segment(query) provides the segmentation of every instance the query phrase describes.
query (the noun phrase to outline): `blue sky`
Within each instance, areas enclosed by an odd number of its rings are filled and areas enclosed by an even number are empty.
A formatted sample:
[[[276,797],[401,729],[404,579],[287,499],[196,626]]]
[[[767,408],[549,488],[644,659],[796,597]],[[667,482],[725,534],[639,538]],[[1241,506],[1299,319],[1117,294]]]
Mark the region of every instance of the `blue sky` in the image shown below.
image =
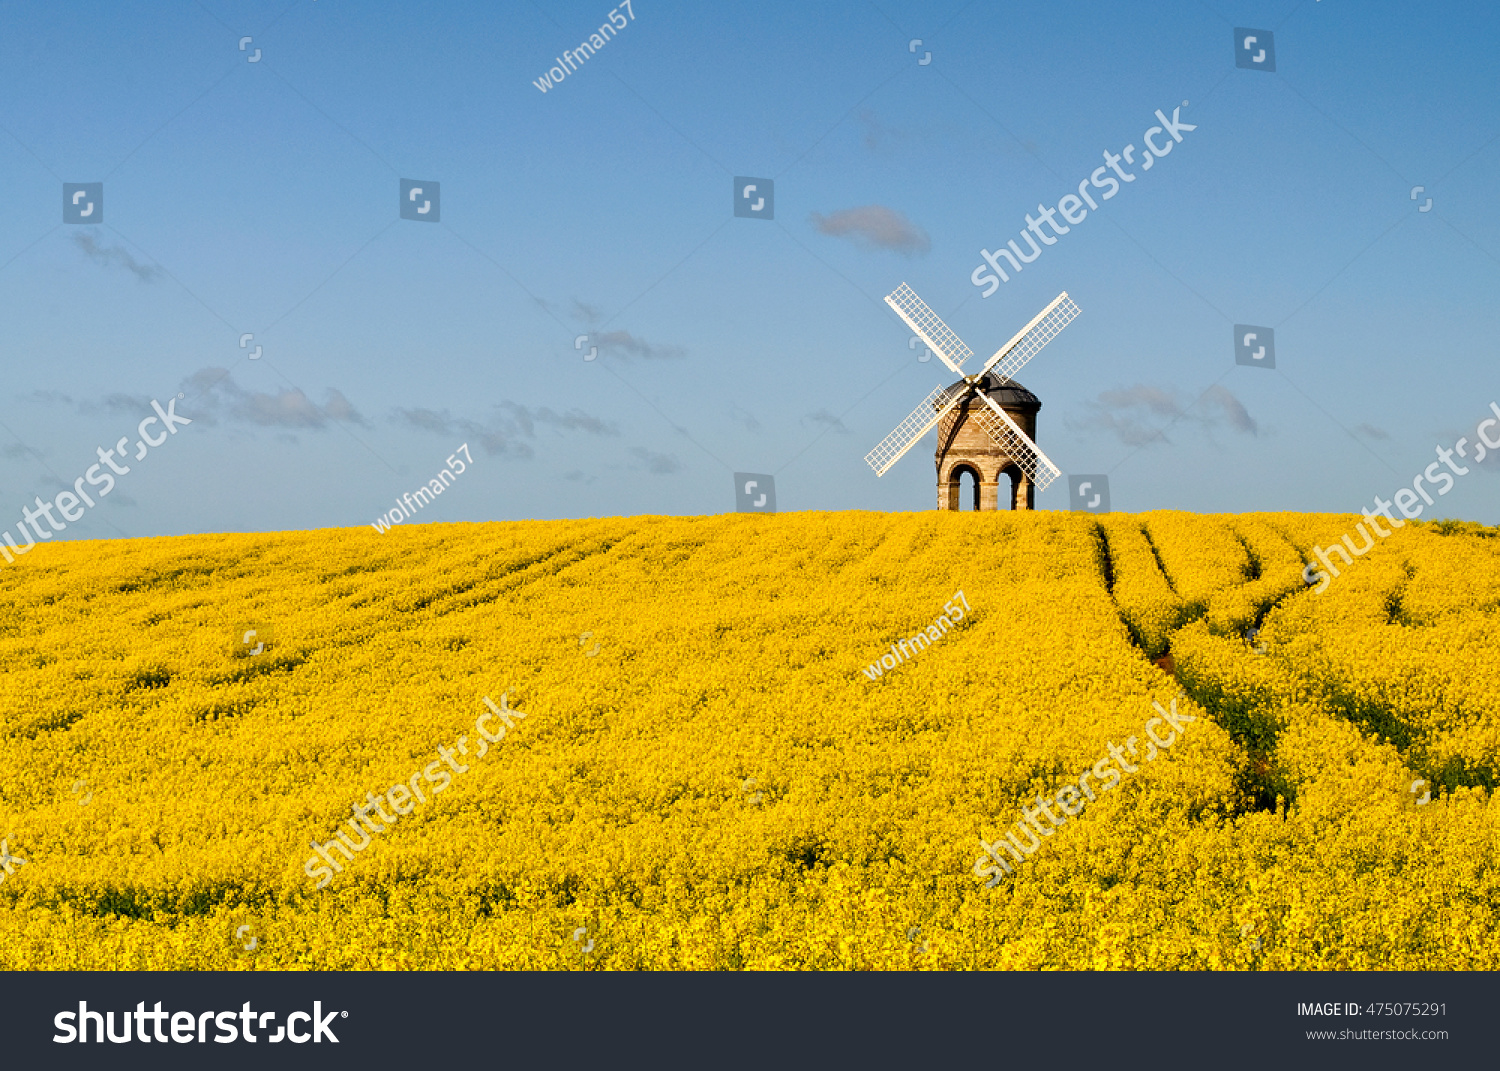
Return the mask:
[[[1500,159],[1492,58],[1500,38],[1495,7],[1308,0],[1273,3],[895,3],[711,5],[640,0],[618,37],[545,94],[533,82],[610,17],[605,3],[447,4],[204,1],[196,4],[6,3],[0,40],[0,268],[5,380],[0,407],[0,524],[66,487],[169,398],[193,421],[145,458],[60,538],[368,525],[467,441],[475,463],[420,519],[443,521],[731,511],[733,471],[774,473],[779,509],[927,510],[935,503],[931,436],[878,480],[862,459],[948,373],[907,346],[910,333],[880,299],[905,280],[984,358],[1064,289],[1083,312],[1018,378],[1042,399],[1037,441],[1065,473],[1108,473],[1114,509],[1353,511],[1407,483],[1500,401],[1491,355],[1500,324],[1500,211],[1491,195]],[[1177,107],[1196,130],[987,299],[969,280],[981,259],[1146,130]],[[1460,479],[1430,514],[1500,522],[1495,465]],[[62,223],[62,182],[104,181],[103,225]],[[733,217],[734,176],[775,179],[775,220]],[[1234,364],[1235,323],[1275,328],[1276,370]],[[402,177],[441,183],[437,225],[397,217]],[[1235,68],[1235,27],[1274,31],[1276,72]],[[1069,508],[1066,479],[1037,497],[1039,508]],[[593,362],[574,343],[580,333],[603,345]]]

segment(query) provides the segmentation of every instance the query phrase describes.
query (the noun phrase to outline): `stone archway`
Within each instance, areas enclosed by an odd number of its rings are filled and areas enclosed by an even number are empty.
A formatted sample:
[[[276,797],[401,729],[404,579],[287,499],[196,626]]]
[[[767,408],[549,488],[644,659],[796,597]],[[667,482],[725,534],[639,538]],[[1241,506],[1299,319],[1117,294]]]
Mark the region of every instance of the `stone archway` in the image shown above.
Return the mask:
[[[983,474],[972,464],[962,461],[956,461],[950,465],[939,485],[939,508],[954,511],[964,510],[966,506],[963,502],[963,477],[967,475],[972,481],[971,503],[967,508],[977,511],[983,508],[986,486]]]
[[[1015,463],[1002,466],[996,476],[996,503],[1008,502],[1011,510],[1034,510],[1035,488],[1033,483],[1020,469]],[[1010,480],[1008,494],[1004,490],[1006,477]]]

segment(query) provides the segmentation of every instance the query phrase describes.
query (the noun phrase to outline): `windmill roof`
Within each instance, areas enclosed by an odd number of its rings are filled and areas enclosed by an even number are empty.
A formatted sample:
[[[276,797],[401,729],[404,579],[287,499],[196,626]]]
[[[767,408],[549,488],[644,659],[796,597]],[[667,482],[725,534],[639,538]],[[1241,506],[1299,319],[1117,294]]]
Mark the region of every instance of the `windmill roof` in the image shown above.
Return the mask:
[[[1010,408],[1039,410],[1042,404],[1036,396],[1017,381],[1000,377],[990,371],[982,377],[978,384],[981,390],[1003,408]],[[944,391],[943,397],[945,401],[967,389],[967,384],[960,382],[952,385]]]

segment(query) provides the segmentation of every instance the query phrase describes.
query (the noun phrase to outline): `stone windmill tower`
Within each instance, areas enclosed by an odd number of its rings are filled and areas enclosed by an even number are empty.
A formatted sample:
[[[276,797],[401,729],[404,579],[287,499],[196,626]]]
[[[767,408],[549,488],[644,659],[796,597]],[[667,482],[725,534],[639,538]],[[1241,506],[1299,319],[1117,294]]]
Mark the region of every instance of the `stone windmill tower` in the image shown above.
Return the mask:
[[[1019,442],[1004,445],[983,426],[993,420],[991,412],[981,395],[997,404],[1029,440],[1035,440],[1036,415],[1042,404],[1036,396],[1014,380],[1002,381],[991,372],[983,374],[972,386],[960,382],[945,389],[943,400],[958,395],[958,404],[939,421],[936,457],[938,510],[997,510],[1003,501],[1008,509],[1034,510],[1036,482],[1027,472],[1027,454]],[[961,502],[962,477],[967,472],[974,481],[973,503]]]
[[[879,476],[883,474],[930,429],[939,428],[936,456],[939,509],[960,510],[960,480],[966,471],[975,476],[977,509],[998,509],[1001,477],[1009,477],[1008,500],[1012,509],[1034,509],[1035,490],[1045,489],[1061,472],[1040,450],[1033,439],[1040,401],[1011,377],[1080,312],[1065,291],[985,363],[980,373],[965,375],[961,365],[973,353],[905,283],[884,300],[962,381],[935,390],[865,458]]]

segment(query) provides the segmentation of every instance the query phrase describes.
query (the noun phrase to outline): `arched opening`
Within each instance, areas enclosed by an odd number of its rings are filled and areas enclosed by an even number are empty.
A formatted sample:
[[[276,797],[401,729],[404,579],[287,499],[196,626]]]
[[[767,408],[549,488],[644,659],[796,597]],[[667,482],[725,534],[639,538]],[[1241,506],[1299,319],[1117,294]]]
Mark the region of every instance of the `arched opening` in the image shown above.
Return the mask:
[[[998,472],[996,489],[997,505],[1004,502],[1007,508],[1014,510],[1028,510],[1034,508],[1034,493],[1032,483],[1015,464],[1008,464]]]
[[[980,490],[981,482],[978,473],[971,467],[964,465],[956,468],[953,473],[951,479],[957,490],[958,508],[963,510],[965,501],[973,504],[967,507],[977,512],[980,508]]]

